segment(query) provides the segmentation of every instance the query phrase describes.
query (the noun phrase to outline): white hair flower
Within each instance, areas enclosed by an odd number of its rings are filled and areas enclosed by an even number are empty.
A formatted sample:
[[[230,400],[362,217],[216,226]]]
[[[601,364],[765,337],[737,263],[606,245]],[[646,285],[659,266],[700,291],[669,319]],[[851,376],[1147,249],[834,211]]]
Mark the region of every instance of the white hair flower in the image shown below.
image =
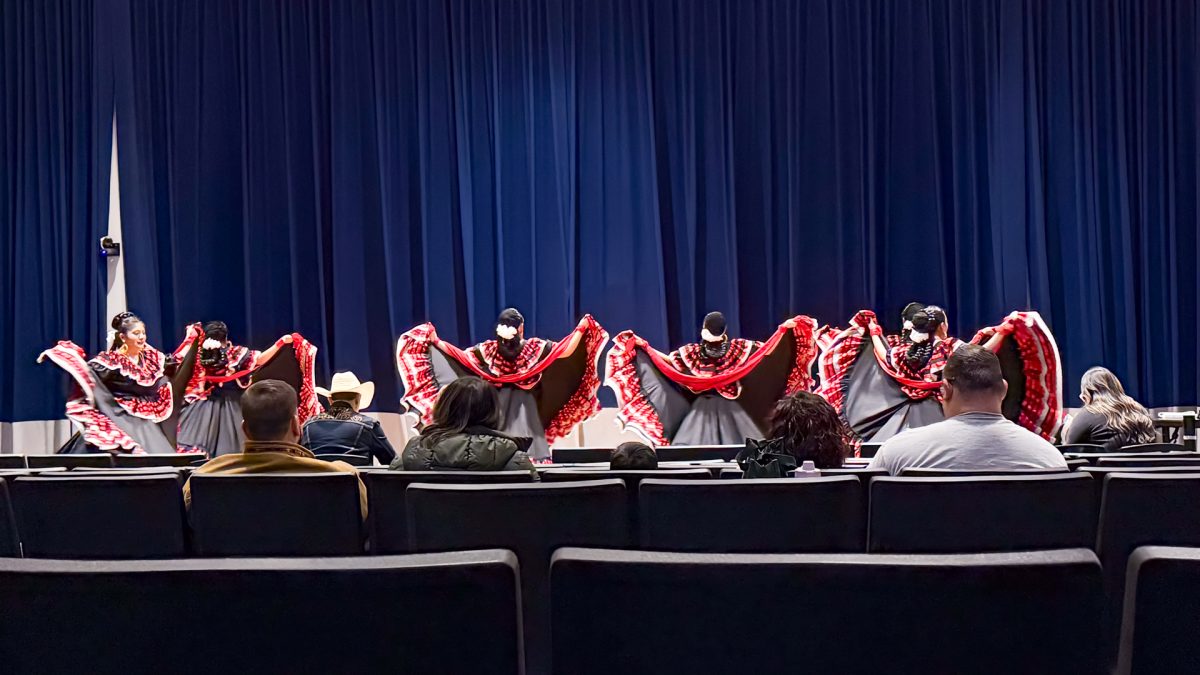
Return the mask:
[[[903,324],[903,330],[907,331],[911,331],[913,327],[913,324],[911,320],[905,320]]]
[[[910,340],[914,343],[923,343],[929,340],[931,334],[920,331],[914,330],[910,332]]]
[[[720,342],[724,339],[724,334],[720,335],[715,335],[710,331],[706,328],[702,328],[701,335],[703,341],[708,342]]]
[[[504,340],[510,340],[517,336],[518,328],[502,324],[497,324],[495,331],[497,336]]]
[[[223,346],[221,342],[215,339],[211,338],[207,338],[202,344],[202,348],[208,350],[221,348]]]

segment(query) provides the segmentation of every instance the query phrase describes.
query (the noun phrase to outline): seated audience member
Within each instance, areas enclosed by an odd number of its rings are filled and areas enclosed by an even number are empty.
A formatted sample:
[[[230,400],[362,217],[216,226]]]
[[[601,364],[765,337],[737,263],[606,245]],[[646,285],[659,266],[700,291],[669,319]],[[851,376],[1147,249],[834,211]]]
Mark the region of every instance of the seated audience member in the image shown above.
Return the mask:
[[[285,473],[324,473],[339,472],[357,475],[357,471],[349,463],[320,461],[307,449],[298,444],[301,432],[296,391],[289,385],[279,380],[263,380],[252,385],[244,392],[241,402],[243,419],[242,428],[246,439],[241,453],[229,454],[211,460],[196,469],[194,473],[213,474]],[[365,487],[359,478],[360,506],[362,517],[367,518],[367,497]],[[183,487],[184,504],[191,507],[190,480]]]
[[[840,468],[849,453],[844,422],[833,407],[823,398],[817,394],[801,391],[777,401],[769,419],[770,427],[767,438],[778,443],[778,450],[794,456],[799,467],[806,461],[811,460],[817,469]]]
[[[1126,394],[1120,381],[1112,372],[1102,367],[1092,367],[1082,376],[1080,398],[1084,405],[1083,410],[1071,418],[1063,435],[1064,444],[1101,444],[1109,451],[1116,451],[1127,445],[1156,442],[1154,423],[1149,413],[1142,405]]]
[[[396,452],[386,437],[378,420],[358,412],[370,405],[374,392],[374,382],[360,382],[354,372],[334,373],[330,389],[316,388],[316,393],[326,397],[330,403],[326,411],[309,419],[302,428],[301,444],[315,454],[342,454],[373,458],[383,465],[390,465],[396,458]]]
[[[905,467],[967,470],[1001,470],[1043,468],[1067,470],[1067,464],[1060,451],[1044,439],[1008,420],[1002,415],[1001,406],[1007,390],[997,356],[991,351],[977,345],[963,345],[949,358],[943,371],[942,392],[945,420],[928,426],[906,430],[885,442],[868,467],[872,469],[886,469],[890,475],[898,475]]]
[[[524,470],[534,472],[534,467],[526,452],[531,442],[529,438],[510,437],[496,430],[502,425],[502,413],[497,388],[477,377],[468,376],[456,379],[441,390],[433,409],[433,421],[407,443],[401,457],[392,463],[390,468],[397,470],[458,470],[479,471]]]
[[[617,470],[653,470],[658,468],[658,460],[655,451],[647,445],[640,442],[632,441],[620,444],[612,452],[610,456],[610,469]]]

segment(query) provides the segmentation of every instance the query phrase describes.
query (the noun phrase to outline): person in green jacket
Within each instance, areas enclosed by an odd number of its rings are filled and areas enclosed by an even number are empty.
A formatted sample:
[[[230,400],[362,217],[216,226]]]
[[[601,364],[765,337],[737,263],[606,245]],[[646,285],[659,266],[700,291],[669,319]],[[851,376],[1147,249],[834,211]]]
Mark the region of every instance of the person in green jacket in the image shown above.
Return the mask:
[[[527,452],[532,439],[508,436],[497,430],[503,421],[497,388],[477,377],[467,376],[455,380],[442,389],[433,408],[433,422],[425,427],[420,435],[411,439],[398,459],[390,465],[392,470],[465,470],[470,471],[535,470]]]

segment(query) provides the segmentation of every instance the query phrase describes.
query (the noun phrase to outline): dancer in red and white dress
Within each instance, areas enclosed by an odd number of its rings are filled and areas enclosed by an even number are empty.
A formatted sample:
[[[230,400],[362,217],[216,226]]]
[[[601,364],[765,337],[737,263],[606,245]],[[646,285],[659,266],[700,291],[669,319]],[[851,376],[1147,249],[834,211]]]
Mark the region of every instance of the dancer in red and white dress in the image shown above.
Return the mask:
[[[66,406],[66,415],[78,432],[57,452],[64,453],[86,453],[102,451],[117,453],[176,453],[176,416],[178,396],[194,365],[195,350],[184,353],[179,361],[147,344],[145,324],[133,312],[121,312],[111,321],[114,334],[110,348],[87,359],[83,349],[70,341],[62,341],[39,356],[39,362],[48,359],[65,370],[72,377],[73,385]]]
[[[618,334],[607,358],[606,383],[616,394],[619,407],[618,422],[656,445],[718,445],[741,444],[747,439],[762,439],[771,408],[783,396],[812,389],[811,367],[817,353],[814,335],[816,320],[801,315],[787,321],[765,342],[728,337],[724,315],[714,311],[704,318],[700,342],[688,344],[666,355],[629,330]]]
[[[600,411],[597,393],[599,388],[598,361],[601,351],[608,340],[608,333],[589,315],[585,315],[571,334],[556,342],[524,335],[524,318],[517,310],[510,308],[501,313],[497,321],[495,337],[463,350],[439,338],[433,325],[427,322],[401,335],[397,344],[397,366],[405,391],[401,401],[407,410],[417,415],[420,427],[430,422],[433,405],[441,388],[458,377],[477,376],[499,388],[504,417],[503,432],[513,437],[530,439],[529,453],[534,459],[543,460],[550,458],[550,443],[570,433],[579,424]]]
[[[203,325],[193,324],[187,328],[186,337],[174,354],[179,358],[198,343],[197,363],[186,385],[180,417],[177,443],[181,450],[204,452],[212,457],[241,452],[244,439],[241,428],[242,418],[240,404],[242,391],[258,379],[282,379],[296,387],[299,401],[298,416],[302,422],[321,411],[314,388],[314,368],[317,349],[297,333],[283,336],[272,346],[261,352],[229,342],[227,325],[221,321],[211,321]]]
[[[941,404],[941,374],[947,359],[963,342],[948,335],[946,312],[937,306],[925,306],[909,314],[907,307],[904,334],[885,337],[873,312],[864,309],[854,316],[848,329],[824,331],[820,337],[821,354],[818,369],[821,380],[818,392],[836,408],[846,421],[856,441],[881,442],[908,428],[924,426],[944,419]],[[983,329],[970,342],[984,346],[998,354],[1009,390],[1003,405],[1005,416],[1050,440],[1057,430],[1062,416],[1061,369],[1058,351],[1053,336],[1036,312],[1012,312],[1000,325]]]

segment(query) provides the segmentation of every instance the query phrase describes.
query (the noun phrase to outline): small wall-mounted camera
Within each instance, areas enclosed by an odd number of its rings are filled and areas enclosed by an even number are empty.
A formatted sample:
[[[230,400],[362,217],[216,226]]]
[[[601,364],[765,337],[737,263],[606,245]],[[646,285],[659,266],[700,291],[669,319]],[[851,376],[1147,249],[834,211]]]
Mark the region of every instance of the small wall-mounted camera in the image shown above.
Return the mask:
[[[114,258],[121,256],[121,243],[114,241],[110,236],[105,236],[100,241],[101,257]]]

